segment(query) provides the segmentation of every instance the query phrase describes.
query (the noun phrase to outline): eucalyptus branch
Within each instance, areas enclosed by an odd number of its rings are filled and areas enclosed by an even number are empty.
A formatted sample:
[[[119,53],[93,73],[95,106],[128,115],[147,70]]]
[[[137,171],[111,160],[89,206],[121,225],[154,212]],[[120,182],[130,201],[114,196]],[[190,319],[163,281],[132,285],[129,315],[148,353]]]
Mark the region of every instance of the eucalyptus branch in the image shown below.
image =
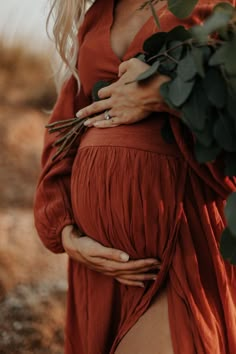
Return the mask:
[[[208,38],[206,42],[198,42],[196,39],[192,38],[190,39],[188,39],[164,51],[152,56],[148,58],[146,62],[149,63],[156,59],[158,59],[162,57],[166,57],[172,60],[177,63],[178,63],[169,53],[181,47],[188,46],[192,47],[194,45],[199,48],[207,45],[212,46],[216,46],[224,43],[225,42],[219,39]]]
[[[153,61],[154,59],[158,59],[164,56],[165,57],[169,57],[169,53],[174,50],[184,46],[187,45],[191,45],[193,43],[194,39],[189,39],[187,40],[186,40],[164,51],[159,53],[152,56],[147,59],[147,63],[149,63]]]

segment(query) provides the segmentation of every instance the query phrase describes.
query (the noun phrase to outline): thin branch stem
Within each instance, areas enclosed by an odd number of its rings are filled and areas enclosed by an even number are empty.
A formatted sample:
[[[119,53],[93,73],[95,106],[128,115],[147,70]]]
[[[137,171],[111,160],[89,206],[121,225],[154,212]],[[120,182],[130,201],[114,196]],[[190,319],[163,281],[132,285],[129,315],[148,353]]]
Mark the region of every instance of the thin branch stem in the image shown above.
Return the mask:
[[[77,138],[81,136],[83,132],[87,130],[83,123],[88,118],[71,118],[73,119],[63,120],[51,123],[45,126],[50,134],[52,133],[59,132],[58,136],[59,137],[52,145],[55,147],[59,146],[54,155],[52,159],[53,161],[60,155],[64,152],[64,153],[61,157],[63,159]],[[62,135],[63,133],[64,135],[60,137],[59,136]]]
[[[68,122],[66,123],[73,122],[77,119],[79,118],[72,118],[70,119],[62,120],[51,123],[46,125],[45,127],[47,128],[54,127],[54,126],[62,124],[64,122]]]
[[[157,59],[163,57],[168,57],[170,60],[170,58],[175,61],[175,59],[170,56],[169,53],[174,50],[184,46],[186,45],[191,46],[196,42],[198,47],[209,45],[215,46],[215,45],[224,43],[224,41],[217,39],[208,39],[207,42],[203,43],[197,43],[197,42],[196,39],[192,38],[190,38],[168,49],[163,52],[157,54],[151,57],[147,60],[147,64],[155,59]]]

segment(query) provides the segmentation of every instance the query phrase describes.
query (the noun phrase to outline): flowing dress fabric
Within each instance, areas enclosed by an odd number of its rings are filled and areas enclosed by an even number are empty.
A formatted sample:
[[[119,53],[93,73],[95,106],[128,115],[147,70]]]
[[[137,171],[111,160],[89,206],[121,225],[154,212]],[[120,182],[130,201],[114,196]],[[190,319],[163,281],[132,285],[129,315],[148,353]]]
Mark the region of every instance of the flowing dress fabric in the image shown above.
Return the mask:
[[[53,252],[63,252],[60,234],[65,225],[75,223],[89,236],[107,246],[124,250],[134,259],[157,256],[162,262],[162,267],[155,281],[147,282],[144,289],[122,285],[111,278],[90,270],[70,259],[68,270],[69,287],[68,291],[65,348],[65,354],[113,354],[119,342],[145,311],[164,285],[167,287],[170,325],[174,354],[234,354],[236,349],[236,269],[221,258],[219,251],[219,240],[225,224],[223,208],[227,195],[235,189],[235,181],[224,177],[220,160],[202,167],[193,159],[191,135],[187,135],[177,117],[158,111],[143,121],[132,125],[100,130],[92,127],[84,135],[78,147],[74,147],[65,159],[52,162],[51,157],[55,150],[51,145],[54,138],[46,133],[42,160],[43,168],[35,196],[35,222],[39,235],[46,246]],[[76,82],[73,77],[64,85],[50,121],[69,118],[79,109],[90,103],[92,87],[99,80],[115,81],[121,61],[112,50],[110,42],[110,30],[113,20],[114,1],[97,0],[87,13],[79,34],[80,52],[78,63],[81,83],[81,88],[78,96]],[[159,13],[162,31],[167,31],[180,24],[188,27],[202,21],[212,8],[212,2],[200,1],[191,18],[181,21],[165,10]],[[151,17],[136,36],[122,59],[127,60],[142,50],[142,42],[158,29]],[[164,142],[160,131],[168,118],[175,138],[172,143]]]

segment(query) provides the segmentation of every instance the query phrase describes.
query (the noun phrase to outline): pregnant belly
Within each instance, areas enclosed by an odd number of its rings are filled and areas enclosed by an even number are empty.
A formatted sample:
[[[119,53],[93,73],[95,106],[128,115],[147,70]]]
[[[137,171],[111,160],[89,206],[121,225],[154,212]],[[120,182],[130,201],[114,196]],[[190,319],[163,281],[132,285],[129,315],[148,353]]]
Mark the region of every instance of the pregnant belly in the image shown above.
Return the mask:
[[[90,136],[84,137],[73,166],[72,177],[72,203],[75,220],[83,231],[89,236],[109,247],[119,248],[129,253],[132,258],[157,257],[161,258],[177,220],[181,201],[179,197],[179,192],[183,167],[183,161],[180,157],[176,147],[172,147],[173,153],[169,153],[170,146],[165,149],[165,142],[156,135],[156,144],[152,136],[153,131],[147,135],[143,135],[143,128],[137,140],[138,129],[133,140],[120,135],[116,128],[103,131],[94,128],[89,132]],[[127,135],[127,127],[122,127]]]

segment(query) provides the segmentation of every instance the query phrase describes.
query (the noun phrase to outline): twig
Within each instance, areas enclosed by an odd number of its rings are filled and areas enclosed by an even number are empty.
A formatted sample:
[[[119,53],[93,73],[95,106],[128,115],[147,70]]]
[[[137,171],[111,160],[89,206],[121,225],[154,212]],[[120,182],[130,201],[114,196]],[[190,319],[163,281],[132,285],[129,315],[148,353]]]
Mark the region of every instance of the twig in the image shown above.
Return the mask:
[[[88,128],[83,125],[84,121],[88,118],[72,118],[72,119],[56,121],[45,126],[50,134],[52,133],[59,132],[58,136],[59,136],[64,133],[66,133],[65,134],[54,142],[53,145],[55,147],[59,146],[56,152],[52,158],[53,161],[60,155],[64,152],[64,153],[61,158],[64,158],[67,153],[77,138],[83,134],[87,129]]]

